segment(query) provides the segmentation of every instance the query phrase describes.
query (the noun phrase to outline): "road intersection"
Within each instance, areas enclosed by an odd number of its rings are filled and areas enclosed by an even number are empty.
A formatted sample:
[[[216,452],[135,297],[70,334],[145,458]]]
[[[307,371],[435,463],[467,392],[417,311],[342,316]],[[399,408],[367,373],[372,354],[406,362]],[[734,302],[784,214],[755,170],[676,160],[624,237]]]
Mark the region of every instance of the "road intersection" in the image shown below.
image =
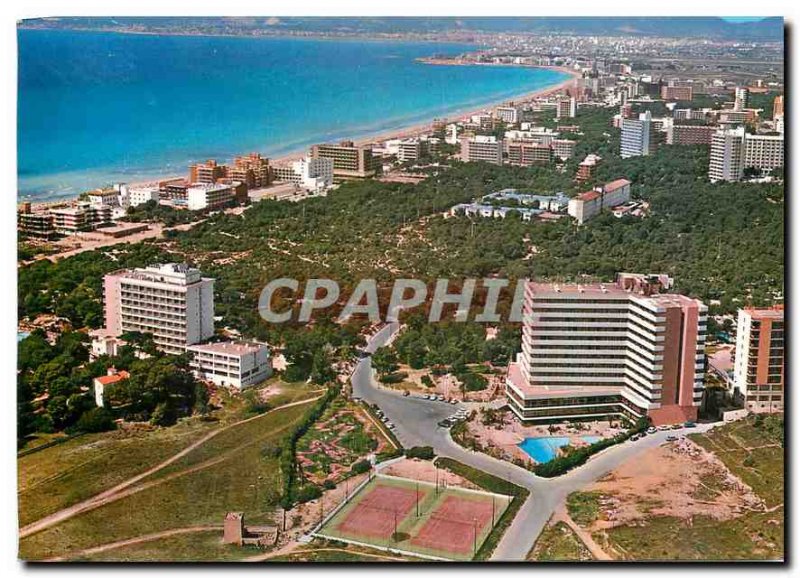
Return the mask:
[[[523,468],[478,452],[465,449],[454,442],[447,429],[436,426],[439,421],[450,416],[464,406],[429,400],[416,396],[404,396],[400,393],[377,386],[371,365],[371,357],[367,355],[359,361],[352,375],[353,395],[378,406],[396,426],[395,433],[404,447],[431,446],[439,456],[448,457],[528,489],[530,494],[492,555],[492,561],[520,561],[525,559],[540,533],[556,509],[570,493],[581,489],[613,470],[629,459],[649,449],[665,443],[667,436],[686,432],[678,431],[660,431],[636,441],[628,441],[605,450],[590,458],[586,464],[557,478],[542,478]],[[400,327],[396,322],[386,325],[370,338],[365,350],[369,355],[388,343]],[[705,431],[714,425],[703,424],[691,431]]]

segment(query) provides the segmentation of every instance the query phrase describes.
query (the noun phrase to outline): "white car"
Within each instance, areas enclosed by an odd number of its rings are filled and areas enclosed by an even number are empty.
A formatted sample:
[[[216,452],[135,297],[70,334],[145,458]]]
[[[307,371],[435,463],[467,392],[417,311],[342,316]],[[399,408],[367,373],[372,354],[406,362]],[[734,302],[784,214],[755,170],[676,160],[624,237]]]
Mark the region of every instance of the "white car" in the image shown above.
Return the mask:
[[[454,405],[455,405],[459,402],[455,399],[451,399],[453,400],[450,400],[450,403]]]

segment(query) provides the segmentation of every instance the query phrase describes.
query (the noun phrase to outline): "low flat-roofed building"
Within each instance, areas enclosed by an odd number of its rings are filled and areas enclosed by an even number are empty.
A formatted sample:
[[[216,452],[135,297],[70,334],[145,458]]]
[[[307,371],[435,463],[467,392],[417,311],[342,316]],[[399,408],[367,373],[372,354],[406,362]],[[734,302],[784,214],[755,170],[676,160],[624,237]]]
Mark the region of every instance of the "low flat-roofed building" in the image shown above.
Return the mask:
[[[233,186],[219,183],[197,183],[187,188],[187,206],[189,210],[210,210],[222,208],[230,206],[236,200],[235,191]]]
[[[241,390],[259,383],[268,378],[272,373],[269,348],[264,344],[252,342],[230,341],[199,344],[188,346],[186,351],[193,355],[190,364],[198,378],[210,381],[221,387],[230,387]]]

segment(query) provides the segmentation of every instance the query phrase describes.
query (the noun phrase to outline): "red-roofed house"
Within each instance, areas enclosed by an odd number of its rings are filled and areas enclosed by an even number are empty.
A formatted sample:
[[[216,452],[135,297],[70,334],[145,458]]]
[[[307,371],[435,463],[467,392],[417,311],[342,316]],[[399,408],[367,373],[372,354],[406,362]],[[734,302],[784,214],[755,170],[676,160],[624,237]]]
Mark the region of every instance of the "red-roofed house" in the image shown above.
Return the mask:
[[[630,201],[630,188],[631,182],[626,179],[617,179],[593,190],[580,194],[569,201],[568,213],[581,224],[587,221],[601,212],[605,208],[611,208]]]
[[[102,376],[94,379],[94,388],[96,405],[99,407],[104,407],[104,391],[107,386],[114,384],[129,378],[130,374],[126,370],[118,371],[114,367],[109,368],[106,376]]]

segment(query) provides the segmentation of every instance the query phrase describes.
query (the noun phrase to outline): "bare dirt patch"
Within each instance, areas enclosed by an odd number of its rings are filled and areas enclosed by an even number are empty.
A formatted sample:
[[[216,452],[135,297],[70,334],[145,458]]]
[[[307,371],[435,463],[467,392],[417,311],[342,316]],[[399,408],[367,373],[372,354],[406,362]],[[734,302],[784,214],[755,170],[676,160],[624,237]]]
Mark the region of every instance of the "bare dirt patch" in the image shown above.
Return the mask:
[[[381,473],[393,476],[432,483],[436,483],[437,479],[440,483],[450,486],[471,489],[481,489],[474,484],[452,472],[439,468],[438,471],[434,463],[428,460],[410,459],[405,459],[394,463],[382,469]]]
[[[590,526],[593,531],[623,525],[634,525],[638,522],[653,516],[667,516],[687,520],[699,515],[718,520],[727,520],[740,516],[746,510],[761,509],[762,505],[761,499],[748,487],[732,474],[718,458],[703,450],[687,439],[680,440],[649,450],[624,464],[588,488],[587,492],[599,492],[599,518]]]

